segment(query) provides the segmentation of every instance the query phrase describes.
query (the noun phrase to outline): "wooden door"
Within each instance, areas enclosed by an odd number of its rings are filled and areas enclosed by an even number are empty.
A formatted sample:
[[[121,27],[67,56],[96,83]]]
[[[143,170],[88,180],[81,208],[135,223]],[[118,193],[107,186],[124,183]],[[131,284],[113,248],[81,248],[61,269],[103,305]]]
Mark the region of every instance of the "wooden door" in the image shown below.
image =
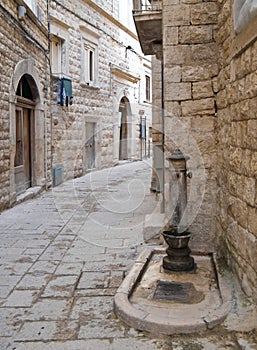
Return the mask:
[[[19,194],[23,192],[27,189],[32,186],[32,162],[33,140],[33,110],[28,108],[20,108],[16,107],[16,149],[14,165],[15,167],[14,169],[15,175],[16,193]]]
[[[128,159],[127,143],[128,131],[127,117],[127,113],[125,108],[122,108],[121,114],[122,113],[121,119],[120,136],[120,141],[119,154],[119,158],[120,160],[124,160]]]
[[[87,122],[86,125],[86,134],[85,153],[85,164],[86,170],[89,170],[95,168],[95,131],[96,127],[95,123],[89,122]]]

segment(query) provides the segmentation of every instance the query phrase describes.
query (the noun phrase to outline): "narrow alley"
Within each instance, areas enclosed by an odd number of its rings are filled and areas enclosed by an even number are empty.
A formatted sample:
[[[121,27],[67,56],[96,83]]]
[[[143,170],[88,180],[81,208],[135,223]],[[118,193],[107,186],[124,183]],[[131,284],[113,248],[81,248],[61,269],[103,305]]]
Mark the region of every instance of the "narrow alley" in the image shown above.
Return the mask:
[[[257,349],[253,334],[245,336],[243,332],[238,332],[220,329],[195,336],[182,336],[166,337],[150,335],[128,327],[118,320],[113,313],[113,298],[117,289],[138,255],[145,246],[142,233],[146,214],[152,214],[158,205],[155,195],[150,193],[151,162],[147,161],[125,164],[115,167],[89,173],[81,178],[68,181],[54,189],[4,212],[0,215],[1,245],[0,285],[1,301],[0,350],[88,350],[92,349],[105,350],[140,349],[144,350],[161,349]]]

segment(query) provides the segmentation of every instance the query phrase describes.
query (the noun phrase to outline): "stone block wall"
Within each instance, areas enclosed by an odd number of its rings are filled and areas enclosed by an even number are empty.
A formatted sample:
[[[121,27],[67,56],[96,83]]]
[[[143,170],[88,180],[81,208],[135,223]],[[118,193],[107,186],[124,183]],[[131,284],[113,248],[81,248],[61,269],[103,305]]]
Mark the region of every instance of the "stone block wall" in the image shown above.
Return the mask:
[[[153,82],[152,95],[153,102],[152,111],[152,136],[153,148],[157,145],[162,145],[163,141],[162,122],[163,124],[162,118],[163,120],[162,111],[162,65],[161,60],[158,60],[154,55],[152,61],[152,78]],[[151,190],[154,191],[159,190],[158,181],[156,171],[153,171],[152,174],[151,186]],[[155,167],[155,152],[153,152],[153,170]]]
[[[18,20],[18,6],[16,1],[5,1],[1,1],[0,10],[0,83],[1,100],[0,109],[0,199],[0,211],[12,205],[15,200],[15,194],[13,193],[14,183],[14,162],[13,146],[11,142],[13,138],[13,131],[11,127],[10,101],[14,101],[16,92],[14,87],[15,73],[15,68],[19,62],[30,59],[32,63],[33,67],[40,77],[38,88],[42,97],[47,97],[48,93],[49,79],[49,67],[46,52],[48,48],[47,33],[47,29],[46,2],[39,0],[38,3],[42,11],[42,22],[37,22],[36,16],[28,8],[24,21]],[[50,129],[50,121],[49,110],[46,103],[45,115],[46,119],[45,122],[46,128]],[[46,160],[46,165],[48,172],[48,180],[51,181],[50,174],[50,156]],[[46,134],[46,150],[50,152],[50,134]],[[44,105],[44,99],[40,102]],[[44,177],[47,178],[47,173]]]
[[[194,249],[201,251],[213,251],[216,245],[215,232],[215,218],[216,204],[215,200],[216,186],[215,178],[216,172],[216,141],[214,135],[217,114],[216,103],[218,64],[218,53],[216,41],[218,14],[218,5],[216,1],[201,1],[163,0],[163,52],[164,74],[165,131],[165,158],[171,154],[174,149],[178,148],[184,153],[189,156],[188,167],[193,174],[193,178],[188,181],[188,209],[183,222],[190,225],[190,229],[194,233],[192,243]],[[169,218],[173,209],[169,207],[169,182],[168,161],[166,161],[166,176],[165,187],[166,213]]]
[[[220,2],[218,41],[220,53],[220,69],[218,77],[218,87],[217,102],[218,114],[216,130],[217,147],[217,179],[218,183],[217,216],[217,231],[220,236],[220,247],[224,248],[220,253],[226,256],[229,263],[238,276],[245,293],[257,302],[257,288],[256,284],[257,276],[257,59],[257,38],[256,33],[257,17],[253,18],[239,34],[235,33],[233,21],[233,1],[229,0]]]

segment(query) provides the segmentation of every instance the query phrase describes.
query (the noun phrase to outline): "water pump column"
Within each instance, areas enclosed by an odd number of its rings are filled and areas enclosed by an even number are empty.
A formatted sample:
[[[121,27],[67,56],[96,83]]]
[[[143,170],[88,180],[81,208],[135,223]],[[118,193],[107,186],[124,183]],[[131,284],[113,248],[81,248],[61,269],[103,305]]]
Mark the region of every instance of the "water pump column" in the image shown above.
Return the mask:
[[[183,154],[180,150],[176,150],[168,159],[170,162],[170,194],[171,212],[170,226],[167,230],[163,232],[163,236],[168,246],[166,251],[168,255],[163,258],[163,267],[165,271],[194,271],[196,267],[193,257],[190,256],[191,251],[188,244],[191,234],[181,223],[187,204],[187,174],[186,161],[190,158]]]
[[[169,160],[170,181],[169,185],[170,191],[170,198],[171,208],[173,212],[171,215],[171,221],[170,223],[172,227],[177,227],[179,231],[183,231],[187,227],[180,227],[180,223],[187,205],[187,174],[186,161],[190,158],[184,155],[180,150],[175,150],[170,157],[166,158]]]

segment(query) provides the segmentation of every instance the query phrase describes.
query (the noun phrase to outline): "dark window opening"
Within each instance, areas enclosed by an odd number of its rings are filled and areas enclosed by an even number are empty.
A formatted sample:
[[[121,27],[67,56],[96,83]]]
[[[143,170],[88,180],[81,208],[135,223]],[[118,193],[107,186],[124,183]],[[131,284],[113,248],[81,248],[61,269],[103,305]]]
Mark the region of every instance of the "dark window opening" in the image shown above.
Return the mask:
[[[151,99],[150,84],[150,78],[149,76],[145,76],[146,82],[146,101],[150,101]]]
[[[33,94],[31,89],[30,84],[25,74],[21,79],[19,83],[16,91],[16,95],[19,96],[26,98],[30,100],[33,100]]]
[[[89,80],[92,81],[94,80],[94,55],[93,51],[90,50],[89,53]]]

